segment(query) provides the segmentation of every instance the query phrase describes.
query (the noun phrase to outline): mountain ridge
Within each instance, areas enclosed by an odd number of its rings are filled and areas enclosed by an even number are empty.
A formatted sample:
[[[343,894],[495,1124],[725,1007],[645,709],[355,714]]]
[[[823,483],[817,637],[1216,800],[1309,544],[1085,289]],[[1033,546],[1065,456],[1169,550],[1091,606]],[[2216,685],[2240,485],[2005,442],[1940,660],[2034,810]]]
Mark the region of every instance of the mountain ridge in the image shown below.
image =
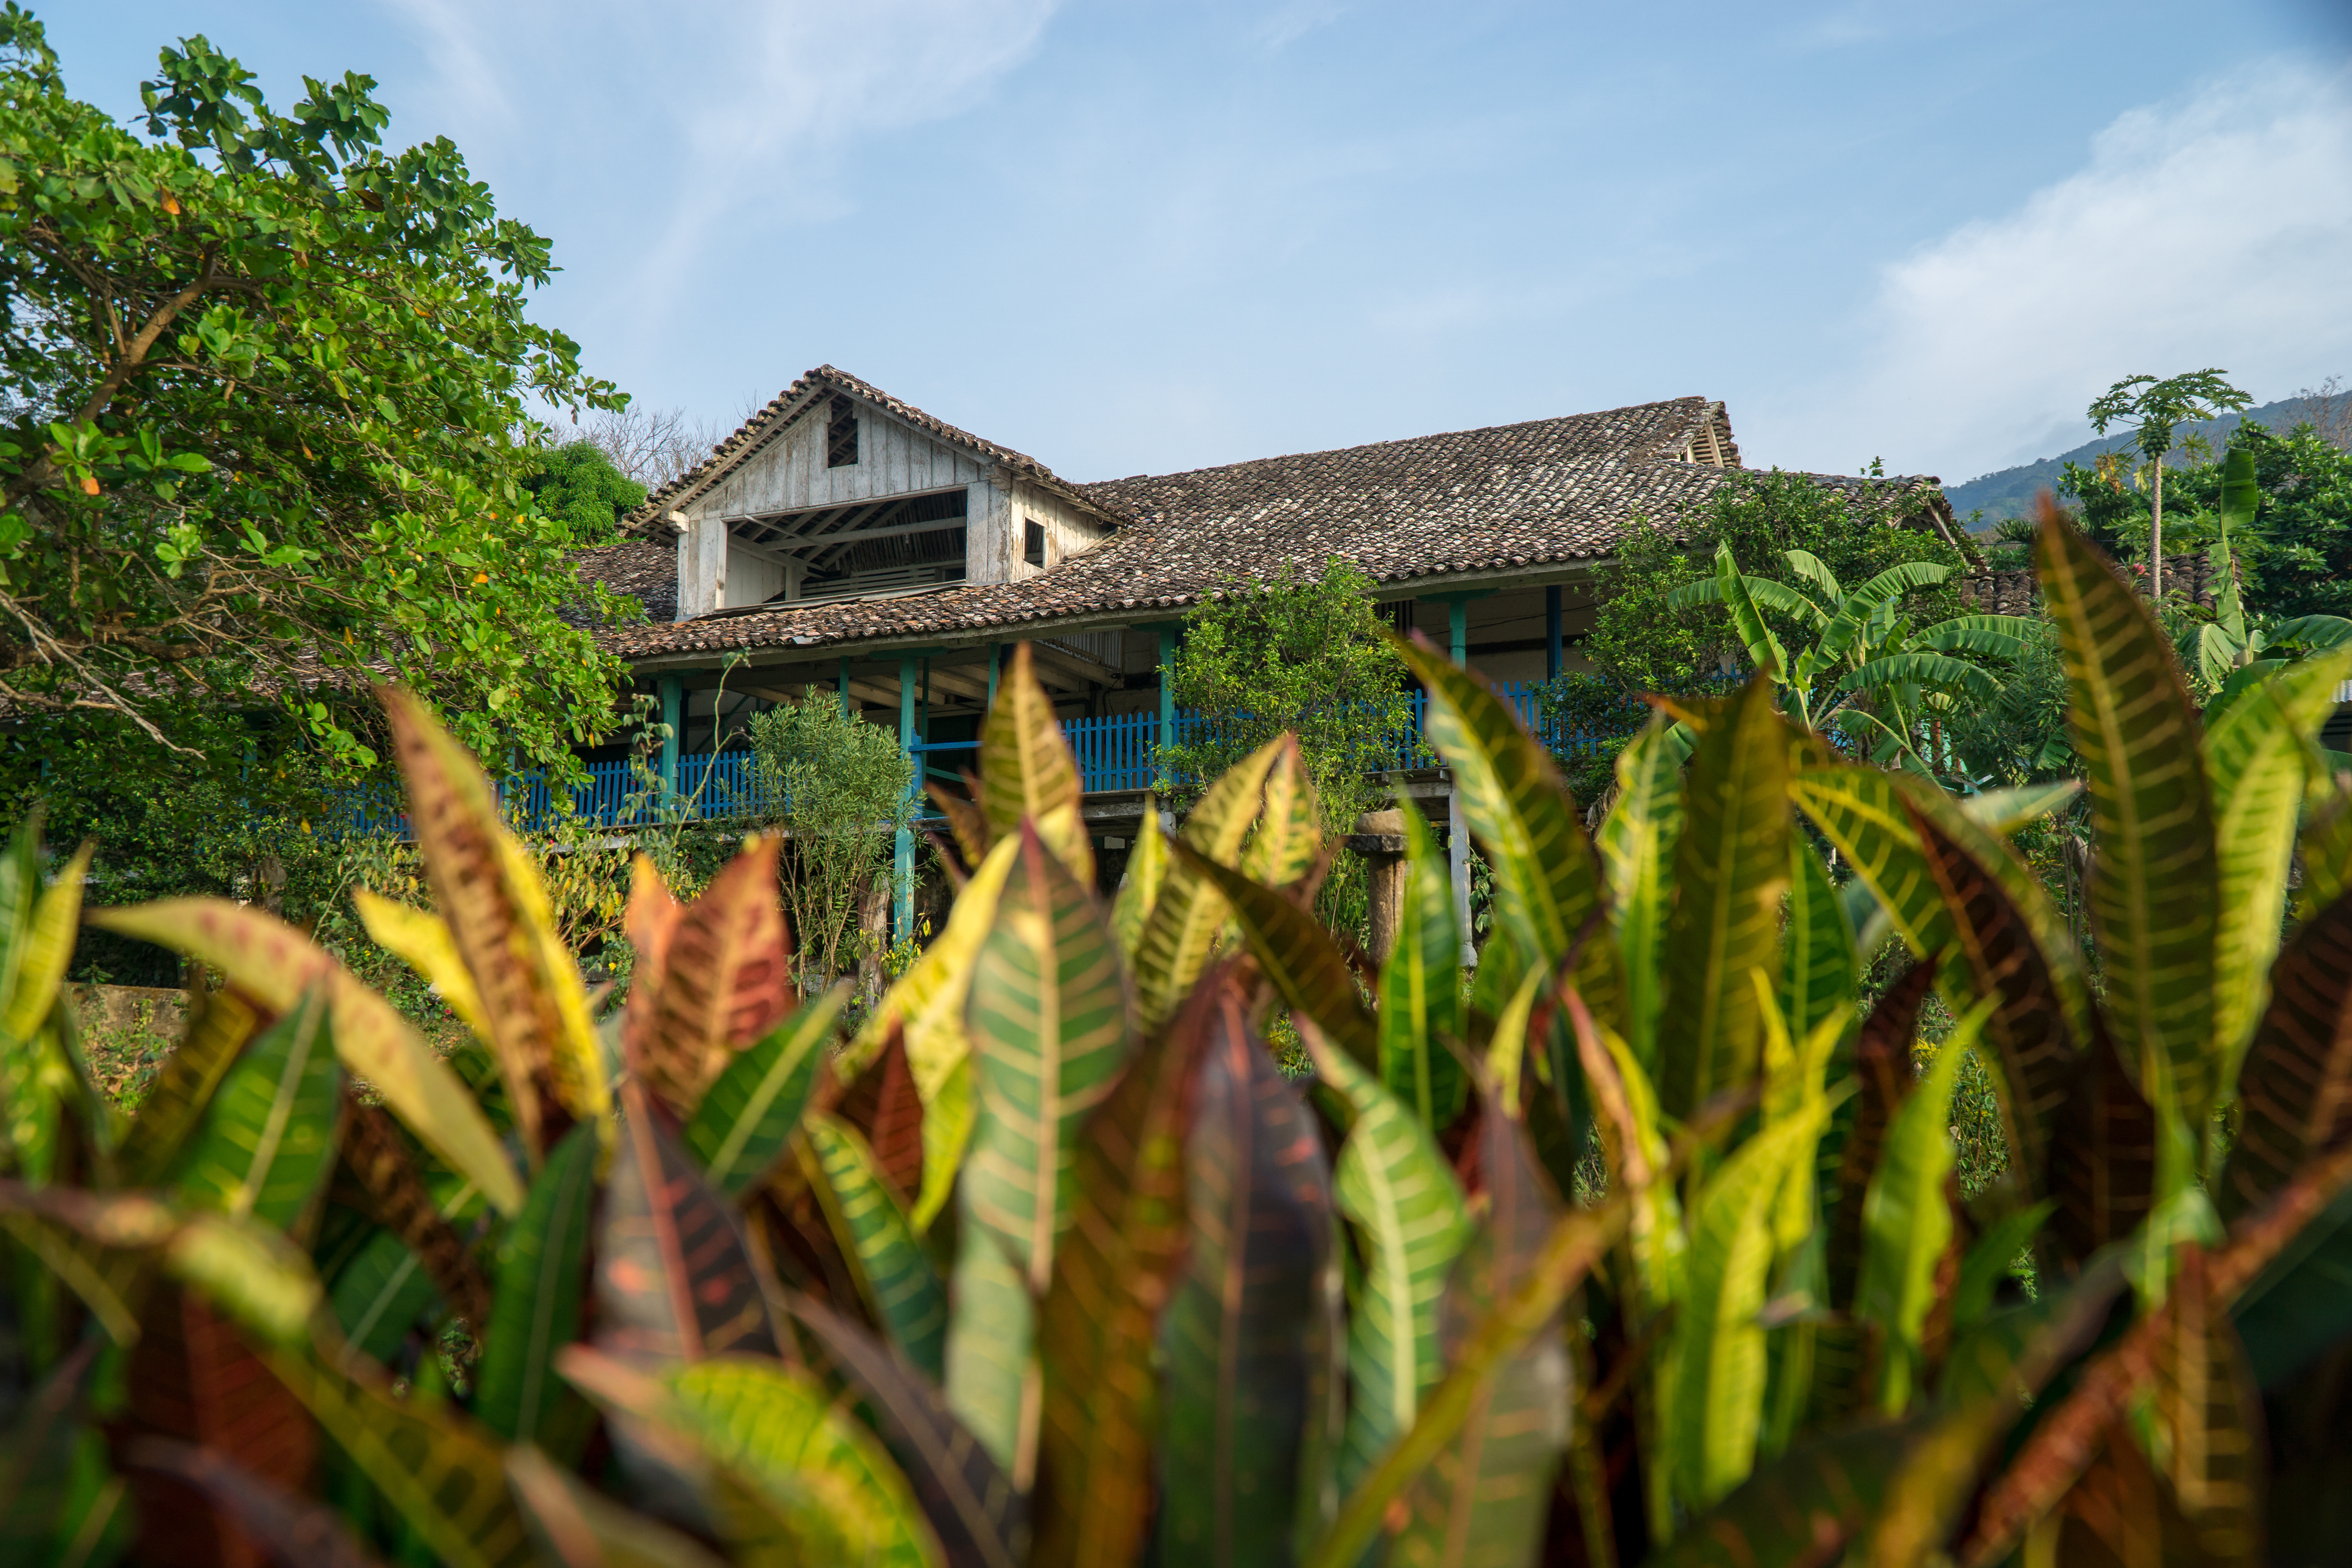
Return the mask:
[[[1959,484],[1946,486],[1944,492],[1958,517],[1974,531],[1980,531],[2005,519],[2028,515],[2034,495],[2042,488],[2057,489],[2068,462],[2087,466],[2106,452],[2129,448],[2136,434],[2126,431],[2098,437],[2057,456],[1990,472]],[[2168,456],[2168,465],[2179,466],[2182,456],[2180,444],[2191,431],[2204,436],[2217,453],[2225,446],[2227,435],[2246,418],[2283,432],[2311,415],[2308,398],[2295,395],[2250,408],[2242,415],[2228,414],[2214,419],[2187,423],[2178,427],[2173,453]],[[1969,516],[1981,508],[1981,518]]]

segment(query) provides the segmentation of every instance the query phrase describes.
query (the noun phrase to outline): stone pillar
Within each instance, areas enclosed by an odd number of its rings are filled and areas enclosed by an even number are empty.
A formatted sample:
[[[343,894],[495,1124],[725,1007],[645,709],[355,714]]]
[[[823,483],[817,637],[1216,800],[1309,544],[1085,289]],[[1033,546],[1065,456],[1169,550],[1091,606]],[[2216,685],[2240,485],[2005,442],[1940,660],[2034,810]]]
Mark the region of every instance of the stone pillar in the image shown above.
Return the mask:
[[[1392,952],[1409,883],[1409,864],[1405,856],[1404,822],[1400,808],[1362,814],[1348,839],[1348,847],[1362,858],[1367,868],[1370,953],[1375,962],[1384,964]]]

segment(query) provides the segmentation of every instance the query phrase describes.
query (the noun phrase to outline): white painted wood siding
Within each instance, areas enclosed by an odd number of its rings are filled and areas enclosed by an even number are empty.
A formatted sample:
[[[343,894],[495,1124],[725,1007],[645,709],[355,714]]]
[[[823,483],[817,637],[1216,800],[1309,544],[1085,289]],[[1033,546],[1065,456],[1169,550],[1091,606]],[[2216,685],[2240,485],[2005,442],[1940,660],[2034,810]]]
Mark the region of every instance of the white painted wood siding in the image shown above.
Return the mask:
[[[1108,531],[1097,519],[1055,494],[1028,483],[1016,481],[1012,489],[1012,521],[1007,577],[1015,579],[1036,574],[1041,568],[1028,564],[1024,558],[1024,521],[1034,521],[1043,527],[1045,537],[1045,567],[1050,568],[1105,538]]]
[[[994,584],[1035,574],[1024,558],[1024,522],[1034,519],[1046,530],[1046,563],[1055,564],[1107,536],[1099,520],[1049,490],[1009,478],[992,462],[938,438],[859,400],[859,461],[838,468],[825,466],[830,401],[821,399],[717,485],[682,508],[688,530],[680,541],[678,616],[681,620],[719,608],[762,603],[788,585],[798,591],[788,567],[772,558],[730,544],[725,520],[853,504],[961,487],[967,489],[966,582]]]

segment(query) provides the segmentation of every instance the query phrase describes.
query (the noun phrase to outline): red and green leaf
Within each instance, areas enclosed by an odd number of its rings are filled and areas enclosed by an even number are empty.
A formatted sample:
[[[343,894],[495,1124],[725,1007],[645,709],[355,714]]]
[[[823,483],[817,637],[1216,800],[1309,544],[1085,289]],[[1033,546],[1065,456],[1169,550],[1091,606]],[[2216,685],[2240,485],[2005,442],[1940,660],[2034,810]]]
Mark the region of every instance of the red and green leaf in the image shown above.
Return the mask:
[[[596,1343],[623,1359],[664,1363],[739,1352],[777,1354],[765,1300],[736,1218],[726,1202],[703,1181],[694,1161],[661,1126],[643,1090],[632,1084],[624,1089],[624,1122],[613,1158],[596,1250]]]
[[[1037,1563],[1120,1567],[1138,1557],[1149,1519],[1158,1387],[1153,1358],[1160,1321],[1181,1265],[1186,1234],[1186,1133],[1192,1122],[1200,1064],[1218,1024],[1225,986],[1202,984],[1175,1021],[1139,1048],[1108,1100],[1088,1118],[1071,1168],[1076,1209],[1055,1258],[1038,1320],[1044,1395],[1039,1479],[1034,1498]]]
[[[624,1023],[625,1047],[636,1073],[681,1120],[691,1117],[707,1089],[740,1051],[771,1032],[797,1004],[788,939],[778,893],[778,838],[765,835],[733,858],[692,903],[677,912],[656,966],[641,964],[631,989]],[[660,918],[649,908],[644,923],[653,925]]]
[[[1158,1532],[1161,1561],[1243,1564],[1286,1561],[1299,1521],[1316,1511],[1336,1427],[1333,1407],[1342,1377],[1339,1306],[1332,1260],[1332,1199],[1329,1166],[1312,1114],[1251,1029],[1243,1000],[1223,987],[1205,987],[1215,1005],[1197,1092],[1186,1172],[1187,1256],[1160,1330],[1164,1361]]]

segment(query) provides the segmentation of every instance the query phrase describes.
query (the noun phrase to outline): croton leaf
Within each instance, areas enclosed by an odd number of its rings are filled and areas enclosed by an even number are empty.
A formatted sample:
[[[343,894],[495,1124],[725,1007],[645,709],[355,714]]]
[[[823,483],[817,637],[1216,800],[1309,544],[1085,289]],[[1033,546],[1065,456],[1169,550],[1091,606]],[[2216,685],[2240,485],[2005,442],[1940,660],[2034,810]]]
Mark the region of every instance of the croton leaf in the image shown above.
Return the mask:
[[[304,1214],[332,1161],[341,1088],[323,986],[257,1038],[226,1075],[176,1168],[175,1188],[186,1201],[285,1228]]]
[[[950,1402],[1024,1490],[1033,1478],[1037,1386],[1029,1363],[1034,1353],[1033,1305],[1050,1285],[1054,1252],[1079,1199],[1070,1173],[1086,1120],[1111,1092],[1134,1047],[1133,1008],[1113,935],[1092,894],[1047,847],[1033,826],[1015,837],[1016,858],[971,977],[966,1026],[976,1055],[976,1115],[971,1150],[959,1186],[962,1226],[947,1364]]]
[[[1244,998],[1219,984],[1201,989],[1214,1004],[1189,1142],[1185,1203],[1190,1237],[1185,1263],[1163,1321],[1159,1545],[1161,1561],[1246,1564],[1286,1562],[1297,1521],[1317,1512],[1325,1489],[1342,1373],[1329,1165],[1313,1116],[1250,1027]]]
[[[1391,1551],[1394,1563],[1465,1568],[1472,1564],[1527,1563],[1537,1551],[1572,1417],[1572,1389],[1563,1309],[1483,1379],[1461,1427],[1406,1495],[1411,1518]],[[1456,1358],[1479,1322],[1528,1276],[1560,1210],[1559,1197],[1530,1152],[1523,1125],[1488,1102],[1477,1132],[1487,1212],[1458,1263],[1441,1305],[1441,1341],[1450,1360]]]
[[[2157,1114],[2130,1075],[2105,1030],[2098,1028],[2091,1048],[2078,1061],[2074,1079],[2053,1125],[2048,1192],[2059,1203],[2048,1231],[2062,1260],[2080,1263],[2098,1249],[2130,1234],[2146,1218],[2153,1203],[2158,1132]]]
[[[156,1290],[142,1315],[142,1332],[126,1371],[131,1405],[121,1436],[167,1438],[190,1445],[268,1483],[299,1492],[310,1483],[319,1451],[316,1428],[306,1407],[279,1380],[228,1320],[195,1291],[168,1287]],[[253,1547],[233,1508],[220,1507],[187,1478],[135,1469],[130,1477],[140,1508],[142,1560],[253,1562]]]
[[[2296,932],[2272,968],[2269,998],[2239,1079],[2242,1124],[2214,1195],[2222,1215],[2232,1218],[2258,1205],[2285,1184],[2311,1156],[2336,1142],[2352,1105],[2352,893],[2327,905]]]
[[[1662,1106],[1669,1116],[1685,1119],[1714,1095],[1751,1081],[1759,1071],[1762,1020],[1749,971],[1776,968],[1782,897],[1789,881],[1788,731],[1768,679],[1755,678],[1726,721],[1702,735],[1685,778],[1685,819],[1675,862],[1675,899],[1667,922],[1657,1076]]]
[[[661,1126],[643,1089],[633,1084],[624,1088],[624,1126],[614,1154],[595,1254],[596,1343],[624,1358],[672,1363],[737,1352],[777,1354],[766,1304],[735,1216],[727,1203],[703,1181],[691,1158]]]
[[[635,1072],[681,1120],[691,1116],[709,1088],[740,1052],[772,1031],[797,1003],[790,948],[777,889],[779,838],[765,834],[731,860],[674,921],[658,967],[641,966],[629,995],[623,1025],[625,1047]]]
[[[1108,1099],[1087,1120],[1070,1166],[1075,1209],[1039,1311],[1039,1342],[1043,1384],[1041,1464],[1034,1504],[1038,1564],[1121,1563],[1133,1560],[1147,1530],[1157,1394],[1154,1350],[1160,1319],[1181,1263],[1185,1237],[1186,1133],[1192,1121],[1200,1062],[1219,1020],[1222,985],[1203,984],[1172,1025],[1141,1045]]]
[[[593,1128],[577,1127],[553,1150],[532,1184],[523,1208],[500,1242],[496,1294],[477,1381],[476,1413],[486,1425],[509,1442],[547,1444],[551,1419],[565,1394],[553,1371],[554,1354],[579,1333],[598,1147]]]
[[[2219,1090],[2222,1056],[2211,1036],[2219,865],[2198,717],[2170,647],[2149,608],[2090,542],[2046,500],[2038,533],[2037,565],[2047,610],[2056,626],[2070,690],[2070,728],[2086,772],[2087,795],[2098,846],[2087,901],[2101,941],[2105,1008],[2117,1043],[2140,1075],[2141,1092],[2177,1110],[2185,1126],[2198,1127]]]

